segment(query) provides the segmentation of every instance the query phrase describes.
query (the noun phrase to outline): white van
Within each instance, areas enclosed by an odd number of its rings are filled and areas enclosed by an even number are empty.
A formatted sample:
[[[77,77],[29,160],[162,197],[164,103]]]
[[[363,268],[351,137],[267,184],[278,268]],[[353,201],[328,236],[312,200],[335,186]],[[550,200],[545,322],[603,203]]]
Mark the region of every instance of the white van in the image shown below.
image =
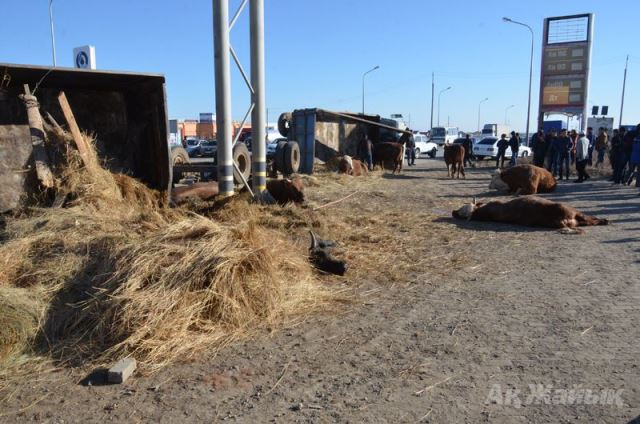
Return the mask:
[[[431,141],[439,145],[454,143],[452,142],[459,137],[459,131],[457,127],[434,127],[431,131]]]

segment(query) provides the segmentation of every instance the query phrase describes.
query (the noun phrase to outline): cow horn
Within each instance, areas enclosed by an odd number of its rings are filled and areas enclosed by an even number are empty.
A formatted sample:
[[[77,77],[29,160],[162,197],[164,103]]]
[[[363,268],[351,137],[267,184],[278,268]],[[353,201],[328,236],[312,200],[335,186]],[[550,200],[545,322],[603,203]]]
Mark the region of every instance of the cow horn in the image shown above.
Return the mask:
[[[311,238],[311,244],[309,250],[313,250],[313,249],[317,248],[317,240],[315,234],[311,231],[309,231]]]

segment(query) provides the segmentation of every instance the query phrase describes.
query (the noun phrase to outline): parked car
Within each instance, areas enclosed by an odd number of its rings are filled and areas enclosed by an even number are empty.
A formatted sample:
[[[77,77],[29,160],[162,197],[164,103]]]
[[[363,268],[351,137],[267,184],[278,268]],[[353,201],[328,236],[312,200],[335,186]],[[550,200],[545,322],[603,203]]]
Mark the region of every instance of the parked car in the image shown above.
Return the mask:
[[[266,153],[267,160],[271,159],[274,157],[278,143],[282,141],[288,141],[287,138],[280,137],[272,141],[267,144]]]
[[[216,140],[206,140],[208,141],[203,141],[200,145],[200,156],[207,157],[213,157],[216,155],[217,151],[217,144]]]
[[[429,141],[426,135],[422,134],[414,134],[415,150],[415,155],[417,159],[422,155],[427,155],[431,158],[435,158],[437,153],[438,147],[436,143]]]
[[[185,150],[186,150],[189,157],[193,157],[201,155],[200,154],[200,145],[203,140],[197,139],[187,139],[186,141],[186,145]]]
[[[485,137],[473,146],[473,152],[476,158],[480,160],[486,157],[490,157],[493,158],[497,157],[498,149],[497,145],[500,138],[494,137]],[[528,146],[520,145],[518,157],[526,157],[531,155],[532,151]],[[506,154],[507,158],[511,156],[511,148],[507,147]]]

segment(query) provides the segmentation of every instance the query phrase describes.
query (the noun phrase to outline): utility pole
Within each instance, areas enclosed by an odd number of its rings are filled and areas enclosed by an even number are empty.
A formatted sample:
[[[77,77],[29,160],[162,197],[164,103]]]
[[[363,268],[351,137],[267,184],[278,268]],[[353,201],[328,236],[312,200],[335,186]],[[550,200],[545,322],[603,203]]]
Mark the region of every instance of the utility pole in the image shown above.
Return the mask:
[[[433,123],[434,103],[434,85],[435,87],[434,78],[434,72],[432,72],[432,81],[431,100],[431,112],[430,127],[430,131],[433,127]]]
[[[627,70],[628,66],[628,61],[629,57],[627,54],[624,73],[623,84],[621,101],[621,105],[619,123],[619,127],[622,126],[623,110],[624,106],[624,102],[626,85]]]
[[[52,6],[53,0],[49,0],[49,7],[50,27],[52,48],[53,67],[57,67],[56,58],[56,53],[55,40],[54,27],[52,10]]]

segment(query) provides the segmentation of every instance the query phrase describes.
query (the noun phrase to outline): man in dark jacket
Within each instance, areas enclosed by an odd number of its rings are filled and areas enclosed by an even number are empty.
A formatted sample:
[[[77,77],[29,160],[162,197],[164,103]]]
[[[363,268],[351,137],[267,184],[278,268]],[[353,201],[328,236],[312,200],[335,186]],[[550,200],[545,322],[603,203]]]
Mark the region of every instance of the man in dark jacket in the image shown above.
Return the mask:
[[[509,146],[511,149],[511,157],[510,166],[516,166],[517,164],[517,159],[519,151],[520,143],[520,139],[519,134],[518,134],[514,131],[511,132],[511,137],[509,141]]]
[[[497,144],[498,151],[496,159],[496,168],[503,168],[504,166],[505,156],[506,150],[509,145],[509,141],[506,138],[506,134],[502,134],[500,139]]]
[[[547,168],[546,168],[549,172],[553,172],[554,167],[555,163],[555,139],[558,137],[556,132],[553,128],[545,137],[547,148],[546,156],[547,160]]]
[[[531,147],[533,151],[533,162],[535,166],[542,167],[544,166],[544,162],[548,147],[546,141],[543,129],[539,129],[537,133],[532,136],[531,143]]]
[[[610,145],[610,158],[611,164],[613,168],[613,175],[612,180],[614,184],[618,184],[622,183],[624,166],[626,161],[624,159],[623,142],[625,131],[624,126],[620,130],[614,129],[613,136]]]
[[[404,143],[407,157],[407,163],[409,167],[415,165],[415,142],[413,134],[404,133],[400,140],[404,139]],[[405,130],[410,132],[412,131],[408,128]]]
[[[473,147],[473,142],[470,138],[470,134],[466,134],[464,139],[462,145],[463,146],[465,151],[464,156],[464,162],[463,162],[466,167],[467,163],[470,166],[474,166],[471,162],[472,151]]]
[[[559,136],[555,139],[554,150],[556,155],[556,159],[554,163],[554,175],[559,175],[560,181],[563,177],[563,167],[566,173],[564,178],[568,181],[570,170],[570,154],[572,147],[572,142],[568,135],[566,130],[562,130]]]

